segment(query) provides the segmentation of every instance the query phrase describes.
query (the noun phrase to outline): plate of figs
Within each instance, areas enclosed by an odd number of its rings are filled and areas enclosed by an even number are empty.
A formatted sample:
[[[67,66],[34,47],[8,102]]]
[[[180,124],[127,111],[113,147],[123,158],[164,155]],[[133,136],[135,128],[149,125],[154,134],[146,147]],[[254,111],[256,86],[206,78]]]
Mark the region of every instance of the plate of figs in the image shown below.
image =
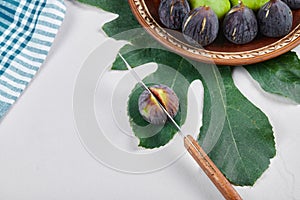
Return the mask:
[[[150,35],[167,48],[183,56],[200,62],[213,63],[220,65],[244,65],[258,63],[278,56],[294,48],[300,44],[300,0],[193,0],[128,0],[132,12],[138,21]]]

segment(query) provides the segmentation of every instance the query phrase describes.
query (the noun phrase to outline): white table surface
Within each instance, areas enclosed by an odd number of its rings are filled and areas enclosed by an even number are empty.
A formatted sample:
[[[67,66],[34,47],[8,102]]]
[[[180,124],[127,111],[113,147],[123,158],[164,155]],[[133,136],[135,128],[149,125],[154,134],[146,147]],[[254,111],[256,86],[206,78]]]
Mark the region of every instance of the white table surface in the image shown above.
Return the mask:
[[[113,15],[91,7],[66,2],[67,10],[66,17],[47,60],[33,82],[0,124],[0,200],[33,200],[37,199],[52,200],[68,199],[72,200],[115,199],[183,199],[187,200],[202,199],[222,199],[222,197],[212,184],[195,163],[187,153],[171,166],[153,173],[136,175],[115,171],[101,164],[89,155],[81,143],[76,130],[72,106],[74,86],[79,72],[83,63],[90,53],[104,41],[105,37],[100,28],[104,22],[112,19]],[[276,140],[277,155],[271,162],[270,167],[256,183],[253,187],[235,187],[244,199],[300,199],[300,159],[299,155],[300,133],[300,106],[291,103],[280,97],[265,93],[250,77],[243,69],[235,69],[234,74],[234,80],[244,95],[267,114],[274,128]]]

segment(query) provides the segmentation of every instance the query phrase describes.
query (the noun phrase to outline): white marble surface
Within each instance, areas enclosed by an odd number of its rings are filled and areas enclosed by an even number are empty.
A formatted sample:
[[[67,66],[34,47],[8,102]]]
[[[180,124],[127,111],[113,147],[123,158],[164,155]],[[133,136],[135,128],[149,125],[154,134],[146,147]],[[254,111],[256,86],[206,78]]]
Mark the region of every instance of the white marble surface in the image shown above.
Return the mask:
[[[182,199],[190,200],[199,199],[222,199],[220,194],[194,162],[187,153],[174,164],[162,170],[153,173],[137,175],[122,173],[110,169],[97,162],[83,147],[77,135],[73,116],[72,103],[73,92],[76,78],[84,61],[93,50],[103,42],[105,36],[100,29],[102,24],[115,16],[87,6],[66,2],[68,10],[65,20],[50,54],[42,69],[34,81],[0,124],[0,200],[33,200],[37,199],[52,200],[70,199],[74,200],[113,199]],[[271,162],[270,167],[256,183],[253,187],[236,187],[244,199],[300,199],[300,159],[298,154],[300,141],[300,106],[292,104],[280,97],[263,92],[260,88],[243,69],[237,69],[234,73],[235,82],[244,95],[267,114],[274,128],[276,140],[277,155]]]

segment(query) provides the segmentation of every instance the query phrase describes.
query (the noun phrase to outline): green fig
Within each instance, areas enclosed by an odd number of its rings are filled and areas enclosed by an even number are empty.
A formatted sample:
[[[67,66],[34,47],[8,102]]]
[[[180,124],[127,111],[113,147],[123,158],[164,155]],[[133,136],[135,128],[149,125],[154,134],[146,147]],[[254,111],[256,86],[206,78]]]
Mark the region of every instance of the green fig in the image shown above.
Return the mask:
[[[255,11],[259,10],[259,8],[261,8],[264,4],[268,2],[270,0],[230,0],[233,7],[234,6],[239,4],[239,2],[241,2],[246,6],[251,9]]]
[[[192,9],[197,8],[201,6],[207,6],[211,8],[217,15],[219,19],[222,19],[229,10],[230,10],[231,6],[230,1],[228,0],[189,0],[190,4]]]

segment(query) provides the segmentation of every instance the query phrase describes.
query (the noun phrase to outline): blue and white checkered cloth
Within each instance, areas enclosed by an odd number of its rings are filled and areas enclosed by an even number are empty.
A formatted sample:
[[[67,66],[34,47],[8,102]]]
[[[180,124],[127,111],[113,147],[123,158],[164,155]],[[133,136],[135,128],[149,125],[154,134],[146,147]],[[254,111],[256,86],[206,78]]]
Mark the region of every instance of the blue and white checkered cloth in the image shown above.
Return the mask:
[[[63,0],[0,0],[0,83],[0,119],[4,116],[12,105],[20,96],[26,87],[34,77],[37,72],[43,63],[48,53],[65,15],[65,6]]]

